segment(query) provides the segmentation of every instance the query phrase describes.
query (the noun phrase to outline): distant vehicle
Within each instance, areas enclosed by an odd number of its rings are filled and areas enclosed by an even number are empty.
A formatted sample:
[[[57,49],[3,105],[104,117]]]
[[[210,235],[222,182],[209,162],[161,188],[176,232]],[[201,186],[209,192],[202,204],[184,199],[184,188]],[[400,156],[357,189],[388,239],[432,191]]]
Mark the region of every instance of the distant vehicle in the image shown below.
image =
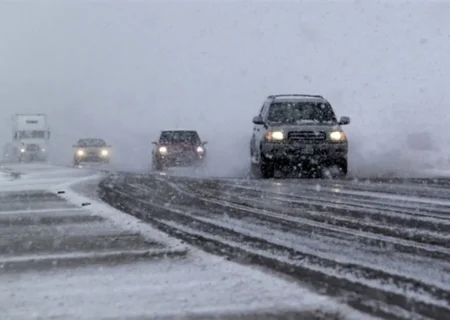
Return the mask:
[[[16,149],[13,144],[12,142],[9,142],[5,144],[3,148],[3,155],[2,162],[5,163],[13,163],[18,161]]]
[[[78,165],[84,162],[94,162],[109,163],[111,156],[111,146],[106,143],[105,140],[97,138],[84,138],[86,139],[81,139],[73,146],[74,150],[74,157],[73,161],[74,165]]]
[[[17,114],[13,116],[13,139],[11,143],[5,146],[4,157],[7,155],[9,162],[15,162],[48,161],[48,148],[50,136],[50,129],[48,123],[47,116],[44,114]]]
[[[155,146],[152,152],[152,165],[154,170],[161,170],[165,167],[173,167],[177,166],[190,167],[204,167],[207,151],[204,146],[207,142],[206,141],[202,142],[196,130],[164,130],[166,131],[161,131],[159,140],[154,142]]]
[[[259,115],[253,118],[253,133],[250,144],[251,166],[253,170],[258,172],[263,178],[272,178],[276,169],[284,170],[298,168],[309,175],[322,176],[326,169],[338,169],[336,170],[327,170],[338,176],[346,176],[348,169],[348,144],[346,135],[340,126],[350,124],[350,117],[343,117],[338,121],[331,105],[324,97],[316,95],[290,94],[286,95],[271,95],[266,98],[260,110]]]

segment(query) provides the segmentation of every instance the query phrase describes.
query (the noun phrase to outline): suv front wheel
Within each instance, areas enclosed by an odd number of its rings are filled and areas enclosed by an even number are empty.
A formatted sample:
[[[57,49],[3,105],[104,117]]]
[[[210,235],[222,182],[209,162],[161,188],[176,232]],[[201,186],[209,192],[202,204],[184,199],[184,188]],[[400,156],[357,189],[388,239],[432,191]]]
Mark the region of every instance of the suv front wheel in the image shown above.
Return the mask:
[[[348,164],[346,159],[343,159],[336,161],[322,168],[321,173],[322,178],[343,178],[347,175],[348,169]]]
[[[274,162],[261,155],[260,162],[260,171],[262,178],[267,179],[272,178],[274,177],[275,169]]]
[[[161,171],[163,170],[163,166],[161,162],[157,159],[154,159],[152,162],[152,167],[154,171]]]
[[[337,177],[344,177],[347,175],[348,171],[348,163],[346,159],[342,159],[338,161],[337,162],[336,164],[338,168],[338,172]]]

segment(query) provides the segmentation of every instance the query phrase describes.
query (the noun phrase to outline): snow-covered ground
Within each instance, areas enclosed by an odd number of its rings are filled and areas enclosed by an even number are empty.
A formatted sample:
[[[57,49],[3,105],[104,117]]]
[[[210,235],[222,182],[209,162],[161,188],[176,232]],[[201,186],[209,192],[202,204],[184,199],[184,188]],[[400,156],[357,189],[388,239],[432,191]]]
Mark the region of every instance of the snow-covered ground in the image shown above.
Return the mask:
[[[217,315],[271,311],[335,311],[346,315],[345,319],[369,319],[361,314],[328,298],[314,293],[289,280],[280,278],[257,269],[233,263],[186,246],[130,216],[118,211],[95,199],[91,193],[92,187],[102,174],[91,170],[56,167],[48,165],[17,165],[3,169],[22,173],[16,180],[4,179],[0,181],[0,243],[6,244],[13,239],[20,239],[14,243],[19,250],[0,255],[0,264],[4,272],[0,272],[0,311],[3,319],[87,319],[149,317],[167,317],[172,319],[199,314]],[[159,250],[187,251],[187,255],[170,256],[125,263],[117,260],[115,264],[86,262],[78,266],[62,267],[66,258],[76,259],[91,254],[91,259],[99,259],[100,253],[83,251],[61,252],[58,243],[79,235],[87,241],[92,237],[111,232],[130,236],[138,234],[146,240],[164,245]],[[37,220],[41,218],[74,218],[80,216],[98,218],[96,222],[77,222],[55,225],[37,225]],[[45,250],[36,246],[37,253],[26,252],[34,243],[41,243],[50,237],[54,244]],[[10,190],[30,194],[22,199],[10,197]],[[46,267],[38,264],[39,260],[54,259],[51,265]],[[11,270],[3,266],[16,262],[20,268]],[[26,225],[27,219],[35,219],[36,225]],[[121,254],[132,254],[131,250],[125,249]],[[44,197],[46,202],[39,204],[39,197]],[[45,203],[51,204],[51,208],[42,208]],[[59,196],[55,196],[58,191],[65,192]],[[90,203],[82,208],[81,203]],[[36,195],[37,190],[43,194]]]

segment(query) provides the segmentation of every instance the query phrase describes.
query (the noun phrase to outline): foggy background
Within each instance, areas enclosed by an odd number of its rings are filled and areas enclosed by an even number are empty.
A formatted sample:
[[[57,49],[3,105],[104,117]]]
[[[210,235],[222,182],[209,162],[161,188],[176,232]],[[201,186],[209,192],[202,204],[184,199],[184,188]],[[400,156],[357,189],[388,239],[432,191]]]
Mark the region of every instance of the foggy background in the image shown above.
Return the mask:
[[[54,2],[20,1],[0,2],[0,144],[11,140],[11,116],[15,113],[47,113],[52,132],[52,161],[68,165],[72,159],[72,145],[78,138],[96,136],[106,139],[114,148],[114,163],[119,169],[148,169],[152,144],[161,129],[174,128],[198,129],[202,139],[209,141],[210,170],[217,175],[241,175],[248,167],[252,120],[267,95],[278,93],[308,93],[324,95],[332,104],[338,116],[351,116],[352,124],[345,127],[350,143],[350,170],[360,174],[405,169],[414,170],[426,167],[448,167],[450,147],[450,93],[450,2],[426,1],[390,1],[374,3],[370,1],[303,2],[199,1],[168,2],[140,1],[88,2],[79,0]]]

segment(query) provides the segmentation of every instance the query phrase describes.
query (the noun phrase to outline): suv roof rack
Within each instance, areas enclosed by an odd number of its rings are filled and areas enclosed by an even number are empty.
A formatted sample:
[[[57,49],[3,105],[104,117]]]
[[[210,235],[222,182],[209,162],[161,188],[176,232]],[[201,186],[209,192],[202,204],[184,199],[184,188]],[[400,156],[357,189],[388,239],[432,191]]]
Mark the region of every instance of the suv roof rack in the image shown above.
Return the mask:
[[[268,99],[273,99],[279,97],[287,97],[291,96],[298,97],[307,97],[322,98],[323,100],[323,96],[319,95],[303,94],[278,94],[276,95],[270,95],[269,94]]]

